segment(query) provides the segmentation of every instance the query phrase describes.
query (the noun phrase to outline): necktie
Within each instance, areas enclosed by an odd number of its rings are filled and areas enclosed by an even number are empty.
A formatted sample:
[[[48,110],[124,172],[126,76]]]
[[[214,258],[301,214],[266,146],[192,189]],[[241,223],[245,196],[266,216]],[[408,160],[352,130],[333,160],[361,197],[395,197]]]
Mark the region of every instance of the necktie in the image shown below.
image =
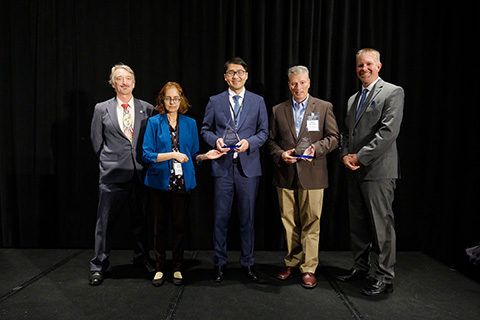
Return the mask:
[[[355,119],[357,119],[366,97],[367,93],[368,93],[368,89],[364,89],[362,93],[358,107],[356,111],[356,115]]]
[[[128,104],[122,104],[123,109],[123,131],[129,140],[132,141],[133,137],[133,127],[132,118],[129,109],[128,110],[129,106]]]
[[[234,95],[233,98],[235,102],[234,109],[234,114],[235,126],[239,125],[238,124],[239,113],[240,107],[239,101],[240,97],[239,95]]]

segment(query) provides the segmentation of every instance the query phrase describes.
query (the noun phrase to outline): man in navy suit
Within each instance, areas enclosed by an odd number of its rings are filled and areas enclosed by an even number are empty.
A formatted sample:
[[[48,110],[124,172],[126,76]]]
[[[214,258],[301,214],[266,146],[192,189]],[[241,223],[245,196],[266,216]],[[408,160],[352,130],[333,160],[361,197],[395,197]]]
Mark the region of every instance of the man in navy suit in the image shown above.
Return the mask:
[[[145,267],[150,271],[155,271],[149,264],[148,251],[147,247],[148,235],[146,228],[145,201],[145,193],[143,184],[144,170],[142,163],[142,148],[143,138],[147,121],[153,110],[153,106],[147,102],[134,98],[132,93],[135,86],[135,78],[133,70],[128,65],[118,64],[112,68],[109,82],[115,90],[116,97],[97,104],[94,111],[91,126],[91,140],[93,148],[99,160],[100,175],[99,180],[99,198],[95,236],[95,255],[90,262],[90,269],[89,284],[94,286],[99,285],[103,282],[104,272],[109,266],[110,242],[112,226],[125,205],[129,206],[131,216],[134,245],[133,262],[135,266]]]
[[[238,212],[240,223],[241,249],[240,263],[245,274],[253,281],[260,280],[253,269],[254,261],[253,255],[254,247],[254,214],[259,178],[262,174],[259,149],[265,142],[268,136],[268,117],[264,100],[261,96],[255,94],[245,89],[245,84],[248,78],[248,67],[244,60],[237,57],[226,62],[224,66],[224,78],[230,89],[211,97],[206,108],[201,130],[201,135],[206,143],[222,152],[229,151],[226,155],[212,161],[211,172],[214,182],[214,247],[215,281],[219,282],[223,280],[224,268],[228,261],[227,252],[227,241],[228,225],[234,194],[237,196]],[[228,148],[223,138],[226,128],[231,128],[230,132],[238,132],[238,141]]]

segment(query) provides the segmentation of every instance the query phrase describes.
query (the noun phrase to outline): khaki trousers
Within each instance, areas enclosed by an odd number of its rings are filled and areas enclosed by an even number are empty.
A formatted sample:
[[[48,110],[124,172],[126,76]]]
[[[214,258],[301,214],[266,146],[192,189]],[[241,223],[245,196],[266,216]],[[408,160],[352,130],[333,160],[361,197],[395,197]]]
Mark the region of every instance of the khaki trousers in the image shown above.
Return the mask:
[[[299,266],[301,273],[309,272],[314,273],[318,265],[319,237],[320,229],[320,219],[322,210],[324,189],[320,189],[306,190],[299,187],[295,189],[290,189],[277,187],[277,192],[282,222],[284,227],[288,252],[284,259],[286,266],[291,267],[295,267]]]

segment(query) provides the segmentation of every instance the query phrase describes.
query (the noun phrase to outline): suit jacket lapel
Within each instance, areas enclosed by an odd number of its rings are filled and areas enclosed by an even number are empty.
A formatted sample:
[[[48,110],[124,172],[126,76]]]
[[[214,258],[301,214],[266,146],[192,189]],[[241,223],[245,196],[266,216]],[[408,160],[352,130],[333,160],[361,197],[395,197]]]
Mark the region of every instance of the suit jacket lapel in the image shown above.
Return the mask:
[[[284,111],[286,120],[291,133],[294,141],[298,140],[297,139],[295,125],[294,121],[293,108],[293,104],[291,99],[289,99],[284,105]]]
[[[239,114],[240,118],[239,117],[238,129],[240,129],[242,125],[245,121],[246,119],[246,115],[250,114],[249,113],[249,111],[252,106],[250,93],[246,90],[245,92],[243,101],[241,106],[241,110]]]
[[[118,120],[117,109],[117,101],[116,97],[109,101],[107,108],[108,113],[111,119],[112,123],[116,130],[126,138],[125,134],[123,132],[122,128],[121,128]]]
[[[232,118],[230,110],[230,102],[229,97],[228,90],[224,92],[224,93],[221,100],[221,107],[223,110],[225,117],[225,124],[226,124],[230,121],[232,128],[234,124]]]
[[[191,137],[187,136],[189,132],[187,126],[185,122],[185,117],[179,113],[177,123],[179,135],[178,139],[179,143],[179,148],[180,152],[185,153],[187,152],[182,148],[187,144],[183,143],[180,142],[185,141],[187,141]]]
[[[307,129],[306,128],[306,121],[307,115],[313,112],[314,112],[314,105],[313,98],[312,100],[310,96],[307,104],[304,115],[298,136],[300,137],[304,134]]]
[[[359,91],[356,96],[350,108],[349,113],[349,118],[350,124],[349,122],[349,127],[353,129],[358,119],[356,119],[356,111],[361,94],[361,91]]]
[[[359,123],[358,122],[366,111],[366,109],[371,106],[370,105],[374,99],[379,93],[382,90],[383,86],[383,80],[379,79],[375,85],[371,92],[370,92],[365,100],[364,105],[360,111],[358,117],[355,121],[355,123]],[[355,110],[353,116],[355,120],[355,116],[356,108],[360,94],[360,91],[356,98],[353,106],[355,106],[353,109]]]
[[[143,121],[146,114],[146,111],[144,107],[141,103],[140,100],[134,98],[134,111],[135,115],[133,133],[133,137],[132,142],[134,145],[138,141],[138,137],[140,133],[141,125],[142,121]]]
[[[172,145],[170,136],[170,132],[168,119],[166,114],[162,114],[160,118],[160,126],[161,136],[164,137],[164,141],[166,148],[166,150],[172,150]],[[179,125],[179,121],[181,120],[178,120],[177,126]]]

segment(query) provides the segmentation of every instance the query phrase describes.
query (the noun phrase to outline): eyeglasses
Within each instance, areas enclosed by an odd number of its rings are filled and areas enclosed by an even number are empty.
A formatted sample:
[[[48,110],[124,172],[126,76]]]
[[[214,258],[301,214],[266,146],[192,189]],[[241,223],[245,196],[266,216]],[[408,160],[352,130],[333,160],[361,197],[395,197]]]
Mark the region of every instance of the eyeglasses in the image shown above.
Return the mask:
[[[167,97],[163,98],[164,103],[165,102],[169,102],[170,101],[175,103],[179,103],[182,99],[179,97],[172,97],[174,98],[168,97]]]
[[[225,73],[227,77],[233,77],[236,73],[239,77],[243,77],[245,75],[246,71],[244,70],[240,70],[236,71],[230,70]]]

